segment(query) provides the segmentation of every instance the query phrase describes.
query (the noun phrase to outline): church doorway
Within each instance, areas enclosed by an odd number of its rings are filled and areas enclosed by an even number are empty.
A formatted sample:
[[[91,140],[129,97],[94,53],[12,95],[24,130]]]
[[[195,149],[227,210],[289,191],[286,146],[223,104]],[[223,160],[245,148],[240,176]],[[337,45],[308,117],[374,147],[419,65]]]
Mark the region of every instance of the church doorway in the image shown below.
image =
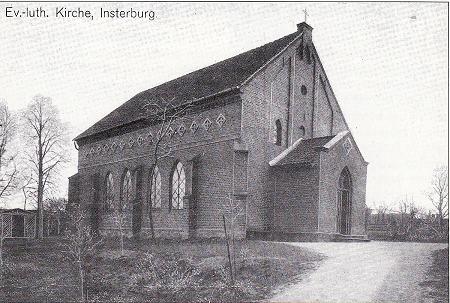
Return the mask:
[[[349,235],[351,232],[351,219],[352,205],[351,201],[352,185],[350,173],[348,168],[344,168],[340,176],[338,186],[338,192],[337,215],[337,230],[339,234]]]

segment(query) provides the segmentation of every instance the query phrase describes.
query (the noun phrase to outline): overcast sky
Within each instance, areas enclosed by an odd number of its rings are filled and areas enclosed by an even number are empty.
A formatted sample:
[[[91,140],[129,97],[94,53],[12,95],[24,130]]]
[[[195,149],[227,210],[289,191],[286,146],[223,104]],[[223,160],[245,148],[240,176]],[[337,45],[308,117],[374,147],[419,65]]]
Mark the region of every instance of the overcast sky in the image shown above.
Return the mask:
[[[447,4],[406,3],[221,3],[214,4],[148,3],[81,3],[65,4],[70,8],[91,9],[97,17],[93,20],[45,18],[38,19],[18,18],[5,18],[5,3],[0,3],[0,95],[14,110],[24,107],[36,93],[51,97],[60,111],[62,119],[71,123],[71,139],[138,92],[274,40],[295,31],[296,24],[304,20],[303,9],[307,8],[309,15],[307,21],[313,28],[313,39],[334,91],[357,143],[369,165],[367,180],[367,203],[382,202],[395,205],[407,195],[421,205],[430,206],[424,194],[429,185],[433,168],[447,162],[448,146],[448,55],[448,17]],[[98,18],[98,10],[101,6],[105,9],[128,8],[156,11],[156,20],[111,20]],[[59,3],[13,4],[16,9],[42,7],[51,15]],[[66,170],[61,188],[61,195],[67,195],[67,177],[76,172],[76,154]],[[11,201],[8,206],[17,206]]]

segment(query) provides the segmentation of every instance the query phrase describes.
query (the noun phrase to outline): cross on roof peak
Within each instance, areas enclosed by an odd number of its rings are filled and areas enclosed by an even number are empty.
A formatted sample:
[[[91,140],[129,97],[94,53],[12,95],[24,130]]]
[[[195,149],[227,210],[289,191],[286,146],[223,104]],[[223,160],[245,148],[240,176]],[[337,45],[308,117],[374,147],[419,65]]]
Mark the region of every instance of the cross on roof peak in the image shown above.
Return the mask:
[[[306,8],[303,10],[304,16],[304,22],[306,23],[307,22],[307,18],[309,15]]]

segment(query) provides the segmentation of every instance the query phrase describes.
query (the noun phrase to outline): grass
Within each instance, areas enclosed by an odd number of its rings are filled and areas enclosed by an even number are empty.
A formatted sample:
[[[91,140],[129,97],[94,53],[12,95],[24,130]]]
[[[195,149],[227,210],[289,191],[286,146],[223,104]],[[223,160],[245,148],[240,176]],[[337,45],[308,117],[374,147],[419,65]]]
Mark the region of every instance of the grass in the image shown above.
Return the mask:
[[[90,261],[88,280],[88,296],[91,301],[100,302],[185,302],[189,301],[206,302],[257,301],[270,297],[275,289],[301,279],[316,267],[323,257],[311,251],[281,243],[254,241],[241,241],[236,243],[236,283],[234,288],[230,288],[228,263],[224,241],[216,241],[148,242],[127,242],[125,256],[120,256],[117,242],[111,241],[104,244]],[[47,240],[22,249],[10,247],[5,251],[6,268],[3,289],[0,293],[0,302],[58,302],[76,301],[79,296],[77,272],[60,251],[57,240]]]
[[[445,249],[437,250],[433,252],[433,263],[426,275],[426,279],[421,285],[427,288],[427,297],[431,298],[435,302],[448,302],[449,298],[449,249],[447,248]]]

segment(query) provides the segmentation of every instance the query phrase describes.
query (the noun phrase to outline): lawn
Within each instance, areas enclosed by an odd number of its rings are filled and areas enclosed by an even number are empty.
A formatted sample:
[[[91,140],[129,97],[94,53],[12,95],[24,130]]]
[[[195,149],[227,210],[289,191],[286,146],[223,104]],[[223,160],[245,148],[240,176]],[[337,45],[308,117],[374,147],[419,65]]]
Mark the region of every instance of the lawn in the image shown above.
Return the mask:
[[[448,302],[449,298],[449,252],[448,248],[444,249],[433,251],[433,263],[431,267],[427,273],[425,281],[420,285],[426,287],[427,297],[431,298],[433,302]]]
[[[258,301],[270,297],[274,290],[305,277],[319,264],[323,256],[308,250],[281,243],[254,241],[242,241],[236,243],[236,282],[234,288],[230,287],[230,278],[226,247],[223,240],[213,241],[149,242],[127,242],[124,256],[120,256],[118,242],[112,241],[105,243],[90,261],[90,270],[88,274],[88,301],[99,302],[110,302],[114,301],[127,302],[185,302],[189,301],[204,302]],[[75,301],[79,298],[78,279],[77,272],[71,263],[65,259],[57,240],[46,240],[42,243],[36,242],[26,248],[7,247],[5,253],[6,267],[0,301],[5,302],[60,302]]]

